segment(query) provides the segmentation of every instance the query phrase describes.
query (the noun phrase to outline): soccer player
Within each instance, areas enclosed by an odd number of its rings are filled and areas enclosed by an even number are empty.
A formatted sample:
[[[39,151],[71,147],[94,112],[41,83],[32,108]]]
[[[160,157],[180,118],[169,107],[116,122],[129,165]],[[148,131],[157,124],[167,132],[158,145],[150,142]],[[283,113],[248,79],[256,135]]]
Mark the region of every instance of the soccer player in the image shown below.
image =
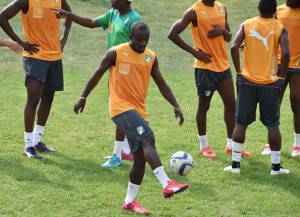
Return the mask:
[[[27,101],[24,113],[24,122],[25,126],[24,139],[25,145],[24,154],[31,158],[42,159],[38,152],[50,152],[55,151],[41,142],[41,138],[44,133],[44,129],[49,115],[55,92],[63,90],[63,82],[62,51],[67,40],[69,31],[72,23],[68,20],[64,24],[63,37],[60,40],[60,23],[55,14],[50,8],[63,8],[70,11],[71,10],[66,0],[59,0],[55,1],[49,0],[38,1],[34,0],[15,0],[5,7],[0,14],[0,24],[2,28],[10,38],[24,48],[23,57],[24,61],[25,83],[27,91]],[[25,39],[27,41],[22,41],[15,33],[10,25],[9,20],[20,12]],[[34,122],[37,115],[37,121],[34,128]]]
[[[160,72],[157,58],[153,52],[147,46],[150,35],[149,27],[145,23],[139,22],[132,27],[129,43],[125,43],[109,49],[103,58],[98,68],[88,82],[80,98],[74,106],[75,113],[82,112],[86,103],[86,99],[92,90],[98,83],[105,72],[110,68],[109,87],[110,100],[109,105],[111,118],[118,127],[125,132],[129,142],[130,147],[134,157],[134,161],[130,171],[130,181],[128,185],[128,189],[124,204],[122,209],[146,215],[150,213],[140,205],[135,198],[138,192],[139,188],[144,176],[146,162],[149,164],[155,175],[163,187],[163,193],[165,197],[169,197],[188,188],[188,184],[178,184],[174,181],[170,180],[164,170],[156,150],[154,135],[147,121],[148,119],[145,104],[150,77],[152,77],[165,99],[174,107],[175,117],[179,119],[179,125],[183,124],[184,118],[180,108],[171,90],[166,83]]]
[[[0,47],[7,47],[13,51],[19,54],[22,54],[23,50],[23,47],[21,46],[17,43],[13,41],[4,39],[2,40],[0,40]]]
[[[216,155],[210,146],[208,142],[206,130],[206,124],[207,114],[213,94],[216,90],[221,97],[224,105],[224,118],[227,130],[227,143],[226,150],[230,155],[232,151],[232,135],[235,124],[235,102],[234,89],[230,66],[226,49],[226,42],[230,41],[232,37],[229,25],[227,21],[227,12],[225,6],[221,3],[214,0],[199,0],[191,8],[186,11],[182,19],[178,20],[171,28],[169,35],[169,39],[173,41],[175,44],[195,57],[195,79],[199,100],[198,109],[196,117],[200,147],[200,154],[211,159],[215,159]],[[180,33],[184,31],[190,24],[194,43],[194,49],[189,45],[180,37]],[[243,150],[243,156],[248,157],[252,154]]]
[[[134,23],[140,21],[140,16],[135,10],[131,9],[131,2],[134,0],[112,0],[111,3],[112,9],[108,10],[105,14],[94,19],[91,19],[84,17],[79,16],[73,13],[62,10],[57,11],[58,16],[63,17],[67,17],[80,25],[89,28],[94,28],[101,27],[105,30],[108,29],[108,48],[124,43],[129,41],[130,29]],[[103,164],[103,168],[115,168],[122,165],[122,160],[132,160],[133,158],[130,152],[129,145],[124,133],[117,126],[116,131],[114,152],[111,158]]]
[[[245,137],[247,127],[255,120],[257,103],[260,108],[260,120],[268,130],[268,139],[271,150],[271,158],[272,164],[271,175],[288,174],[289,170],[283,168],[280,163],[281,151],[281,136],[279,128],[280,111],[280,101],[281,91],[289,62],[289,54],[288,35],[286,30],[281,23],[273,18],[276,11],[277,4],[276,0],[259,0],[259,8],[260,16],[247,20],[241,25],[235,38],[231,49],[231,53],[233,61],[238,77],[237,117],[237,123],[233,134],[232,159],[232,165],[223,169],[227,172],[240,173],[240,168],[241,152]],[[240,67],[240,58],[239,49],[244,41],[244,66],[242,71]],[[281,75],[277,75],[277,62],[279,45],[281,48]]]
[[[300,156],[300,42],[299,38],[300,34],[300,0],[287,0],[285,4],[278,6],[276,16],[278,21],[282,23],[288,32],[288,36],[290,47],[290,53],[291,59],[287,73],[286,82],[283,90],[282,97],[288,84],[290,88],[290,97],[291,107],[293,112],[294,124],[294,143],[292,149],[292,157],[296,157]],[[271,153],[270,146],[267,144],[262,152],[262,155],[270,155]],[[280,58],[279,63],[280,65]]]

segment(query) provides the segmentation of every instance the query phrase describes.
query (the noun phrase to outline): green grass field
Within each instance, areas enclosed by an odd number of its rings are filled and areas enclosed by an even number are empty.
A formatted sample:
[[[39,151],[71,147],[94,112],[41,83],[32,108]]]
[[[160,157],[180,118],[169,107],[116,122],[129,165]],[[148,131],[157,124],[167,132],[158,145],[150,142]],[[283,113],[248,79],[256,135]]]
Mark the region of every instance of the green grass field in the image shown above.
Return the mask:
[[[21,155],[23,144],[23,112],[26,96],[22,67],[22,58],[1,47],[0,70],[0,138],[1,143],[0,162],[0,217],[22,216],[51,217],[133,216],[120,210],[127,189],[129,164],[112,171],[102,169],[103,157],[110,154],[113,148],[115,126],[108,117],[108,106],[107,75],[100,83],[97,88],[90,96],[84,113],[78,116],[72,112],[73,104],[78,98],[87,80],[106,50],[106,33],[100,29],[89,30],[74,24],[65,51],[64,59],[65,79],[65,92],[57,93],[43,141],[57,149],[56,153],[44,156],[43,161],[30,160]],[[133,5],[140,13],[145,21],[150,25],[152,31],[150,46],[156,53],[160,61],[162,71],[168,83],[176,95],[184,113],[186,121],[183,127],[178,127],[173,115],[172,109],[163,99],[153,82],[149,90],[148,105],[151,125],[156,135],[157,146],[164,166],[168,169],[168,158],[175,152],[181,150],[187,151],[194,157],[195,167],[190,176],[177,178],[181,182],[188,182],[191,186],[189,190],[169,200],[162,198],[161,188],[148,166],[144,181],[137,199],[156,216],[169,217],[218,216],[258,216],[263,217],[300,216],[300,159],[292,159],[290,155],[293,138],[292,116],[287,91],[282,107],[281,127],[283,140],[282,161],[284,166],[291,170],[291,174],[285,177],[270,177],[270,158],[260,155],[261,148],[267,142],[266,131],[259,121],[249,127],[246,140],[247,148],[254,153],[252,158],[242,160],[242,170],[240,175],[225,174],[222,168],[230,164],[232,158],[224,152],[226,137],[226,131],[223,116],[222,102],[216,94],[212,103],[208,120],[208,137],[219,157],[214,161],[199,157],[195,114],[198,102],[193,75],[193,57],[182,51],[166,39],[170,27],[195,0],[171,1],[136,0]],[[233,33],[245,19],[258,15],[257,0],[225,0]],[[74,11],[92,18],[102,14],[108,9],[108,0],[68,0]],[[17,32],[21,34],[22,30],[19,15],[11,21]],[[191,42],[190,32],[186,31],[183,36]],[[10,0],[2,0],[0,5],[2,9]],[[7,37],[1,31],[0,38]],[[171,179],[175,177],[169,172]]]

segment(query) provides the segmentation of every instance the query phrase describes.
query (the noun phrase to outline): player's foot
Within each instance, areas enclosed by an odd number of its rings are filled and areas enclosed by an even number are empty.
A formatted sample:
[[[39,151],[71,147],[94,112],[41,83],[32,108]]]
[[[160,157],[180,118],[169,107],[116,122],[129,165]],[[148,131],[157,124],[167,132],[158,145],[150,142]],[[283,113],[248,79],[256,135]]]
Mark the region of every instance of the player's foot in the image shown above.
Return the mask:
[[[224,170],[226,172],[228,172],[238,174],[240,173],[240,168],[233,168],[231,164],[230,166],[225,167]]]
[[[31,146],[31,147],[24,148],[23,153],[25,155],[30,158],[41,159],[42,159],[42,156],[39,155],[34,147]]]
[[[133,161],[133,155],[131,153],[127,154],[122,151],[121,154],[121,159],[124,160]]]
[[[111,168],[115,168],[121,165],[122,165],[122,161],[116,153],[114,153],[102,166],[103,168],[107,168],[107,169]]]
[[[251,156],[253,154],[251,152],[244,150],[242,152],[242,157],[246,158]],[[227,154],[231,154],[230,155],[232,154],[232,149],[231,148],[227,146],[226,149]]]
[[[145,215],[149,215],[150,214],[149,211],[142,207],[138,201],[134,199],[131,204],[126,204],[124,203],[122,207],[122,209],[128,211],[133,212],[139,214]]]
[[[33,147],[39,152],[43,152],[48,153],[53,152],[56,150],[50,147],[47,147],[44,143],[40,142],[38,144]]]
[[[212,159],[216,159],[216,155],[213,150],[212,150],[210,146],[208,146],[200,150],[200,154],[204,156],[205,157]]]
[[[286,169],[285,169],[282,167],[281,166],[279,171],[271,170],[270,175],[273,175],[271,176],[276,175],[286,175],[290,173],[290,171]]]
[[[165,198],[169,198],[173,196],[173,195],[181,192],[187,189],[188,188],[188,184],[181,184],[177,183],[173,180],[169,180],[168,183],[167,187],[163,190],[163,194]]]
[[[292,148],[292,152],[291,156],[295,158],[295,157],[299,157],[300,155],[300,147],[299,146],[295,146],[295,144]]]
[[[265,144],[263,151],[262,149],[261,155],[265,155],[263,156],[270,155],[271,154],[271,150],[269,144],[267,144],[266,146]]]

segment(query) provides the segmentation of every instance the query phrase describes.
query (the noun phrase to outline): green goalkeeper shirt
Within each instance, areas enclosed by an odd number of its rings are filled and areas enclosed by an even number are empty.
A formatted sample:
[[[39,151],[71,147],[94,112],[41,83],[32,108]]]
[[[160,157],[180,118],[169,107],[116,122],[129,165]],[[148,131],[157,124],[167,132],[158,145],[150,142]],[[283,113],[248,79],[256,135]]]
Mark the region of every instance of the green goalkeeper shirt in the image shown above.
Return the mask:
[[[132,10],[127,13],[123,15],[120,15],[119,11],[114,9],[110,9],[103,15],[96,18],[96,20],[101,26],[104,30],[108,29],[108,48],[124,43],[129,41],[130,31],[131,28],[133,24],[139,21],[140,21],[140,16],[136,11]]]

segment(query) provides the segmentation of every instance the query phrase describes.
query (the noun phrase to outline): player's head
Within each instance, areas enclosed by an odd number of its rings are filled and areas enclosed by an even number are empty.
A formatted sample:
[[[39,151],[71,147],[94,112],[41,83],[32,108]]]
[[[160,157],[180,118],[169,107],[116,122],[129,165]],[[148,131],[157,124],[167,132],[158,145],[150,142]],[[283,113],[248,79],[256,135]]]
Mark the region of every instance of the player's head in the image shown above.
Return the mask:
[[[300,0],[286,0],[287,7],[288,6],[292,8],[300,8]]]
[[[142,22],[138,22],[132,26],[131,31],[129,43],[132,49],[137,52],[139,53],[143,53],[145,50],[147,46],[150,36],[150,31],[149,27],[146,23]]]
[[[260,0],[259,3],[259,4],[258,8],[260,13],[262,17],[273,17],[276,12],[277,5],[277,1],[275,0]]]
[[[214,4],[215,0],[203,0],[201,1],[207,4],[210,5]]]
[[[111,6],[115,9],[119,10],[127,7],[130,7],[131,3],[133,0],[111,0]]]

